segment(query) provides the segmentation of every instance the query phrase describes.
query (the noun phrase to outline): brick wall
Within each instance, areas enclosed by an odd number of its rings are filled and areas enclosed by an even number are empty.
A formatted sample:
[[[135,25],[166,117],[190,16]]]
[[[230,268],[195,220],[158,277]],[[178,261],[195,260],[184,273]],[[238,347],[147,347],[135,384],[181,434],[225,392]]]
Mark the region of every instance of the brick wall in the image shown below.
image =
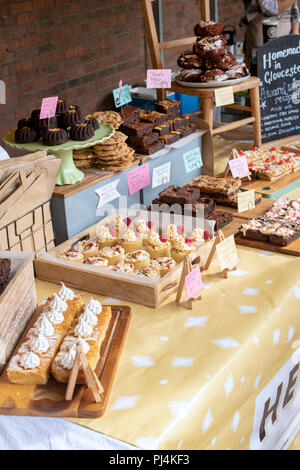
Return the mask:
[[[0,79],[5,81],[7,89],[6,104],[0,104],[0,136],[15,126],[17,120],[28,115],[31,110],[39,106],[43,97],[57,95],[82,106],[85,112],[112,107],[112,89],[118,86],[119,80],[134,85],[143,83],[147,67],[152,66],[146,49],[146,42],[140,0],[9,0],[1,2],[0,13]],[[200,14],[200,0],[163,0],[164,40],[193,35],[193,25],[198,21]],[[230,16],[234,14],[242,0],[227,2],[220,0],[220,19],[227,22]],[[166,54],[166,66],[175,66],[178,50]]]

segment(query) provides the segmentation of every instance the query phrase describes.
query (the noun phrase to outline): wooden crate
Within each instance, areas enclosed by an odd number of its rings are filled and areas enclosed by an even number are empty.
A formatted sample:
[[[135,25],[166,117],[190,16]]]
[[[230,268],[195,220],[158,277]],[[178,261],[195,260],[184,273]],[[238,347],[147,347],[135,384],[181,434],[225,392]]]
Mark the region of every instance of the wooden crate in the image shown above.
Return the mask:
[[[11,258],[11,278],[9,283],[5,290],[0,297],[0,374],[17,343],[33,313],[36,307],[37,302],[33,266],[34,253],[16,253],[5,251],[0,251],[0,258]]]
[[[113,272],[103,269],[72,262],[67,262],[58,258],[61,254],[69,249],[73,243],[85,236],[92,238],[96,236],[97,223],[47,253],[41,253],[34,262],[36,277],[42,280],[56,283],[62,281],[71,287],[98,294],[141,304],[154,308],[158,307],[176,291],[182,270],[182,263],[178,264],[171,272],[159,279],[145,279],[129,274]],[[199,263],[204,268],[215,239],[212,239],[189,255],[193,264]],[[104,218],[100,223],[106,223]]]

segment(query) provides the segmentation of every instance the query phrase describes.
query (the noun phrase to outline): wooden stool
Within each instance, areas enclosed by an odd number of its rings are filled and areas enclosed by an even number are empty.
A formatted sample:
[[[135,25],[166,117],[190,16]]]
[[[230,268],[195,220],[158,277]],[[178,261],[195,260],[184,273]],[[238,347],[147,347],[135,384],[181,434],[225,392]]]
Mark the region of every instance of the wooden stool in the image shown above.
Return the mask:
[[[256,77],[250,77],[249,79],[232,86],[233,93],[250,90],[250,106],[234,104],[224,106],[224,107],[251,112],[252,116],[214,128],[213,123],[214,92],[216,88],[193,88],[180,86],[176,82],[172,82],[171,91],[187,95],[195,96],[201,98],[202,110],[192,113],[186,115],[202,114],[202,119],[208,123],[212,135],[214,135],[230,131],[246,136],[252,136],[256,147],[261,147],[261,126],[260,113],[259,90],[260,79]],[[153,68],[159,69],[163,68],[162,64],[161,53],[162,50],[183,46],[192,45],[196,40],[195,36],[160,43],[158,39],[152,7],[153,0],[141,0],[146,30],[147,39],[151,56]],[[209,5],[209,0],[201,0],[201,18],[208,22],[210,18]],[[159,100],[165,98],[166,94],[165,89],[157,89],[157,97]],[[253,123],[253,132],[248,132],[237,128]]]

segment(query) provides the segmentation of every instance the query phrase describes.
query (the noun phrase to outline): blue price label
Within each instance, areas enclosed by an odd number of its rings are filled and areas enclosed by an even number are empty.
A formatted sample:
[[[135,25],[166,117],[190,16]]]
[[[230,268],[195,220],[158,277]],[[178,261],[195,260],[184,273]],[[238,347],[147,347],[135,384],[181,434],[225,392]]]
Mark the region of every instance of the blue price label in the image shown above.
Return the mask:
[[[113,90],[113,95],[116,108],[121,107],[127,104],[132,101],[132,97],[131,97],[129,85],[128,84],[123,86],[122,85],[121,98],[120,95],[120,88],[117,88]]]
[[[203,165],[201,154],[201,151],[199,147],[197,147],[183,154],[183,156],[185,168],[186,173],[192,172],[198,168],[202,167]]]

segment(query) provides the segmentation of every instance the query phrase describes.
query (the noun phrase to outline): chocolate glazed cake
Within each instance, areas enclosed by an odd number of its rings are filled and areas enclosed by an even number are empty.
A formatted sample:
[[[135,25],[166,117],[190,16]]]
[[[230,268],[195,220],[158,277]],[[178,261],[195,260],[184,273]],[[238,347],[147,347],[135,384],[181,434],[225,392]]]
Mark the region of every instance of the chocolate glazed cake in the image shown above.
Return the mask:
[[[70,105],[68,110],[64,113],[61,116],[61,122],[64,128],[65,126],[66,128],[78,123],[83,123],[84,121],[84,116],[82,111],[80,107],[76,105]]]
[[[99,121],[90,114],[89,114],[85,116],[85,123],[91,126],[93,130],[99,129]]]
[[[15,142],[18,143],[31,143],[36,141],[39,139],[40,135],[38,131],[34,129],[27,126],[25,126],[20,128],[15,131]]]
[[[53,146],[60,145],[66,142],[67,140],[67,133],[64,129],[56,128],[52,128],[50,129],[46,129],[43,133],[43,144],[47,146]]]
[[[89,124],[85,123],[80,123],[73,125],[70,130],[70,137],[72,140],[79,141],[85,141],[91,138],[94,134],[94,130]]]

